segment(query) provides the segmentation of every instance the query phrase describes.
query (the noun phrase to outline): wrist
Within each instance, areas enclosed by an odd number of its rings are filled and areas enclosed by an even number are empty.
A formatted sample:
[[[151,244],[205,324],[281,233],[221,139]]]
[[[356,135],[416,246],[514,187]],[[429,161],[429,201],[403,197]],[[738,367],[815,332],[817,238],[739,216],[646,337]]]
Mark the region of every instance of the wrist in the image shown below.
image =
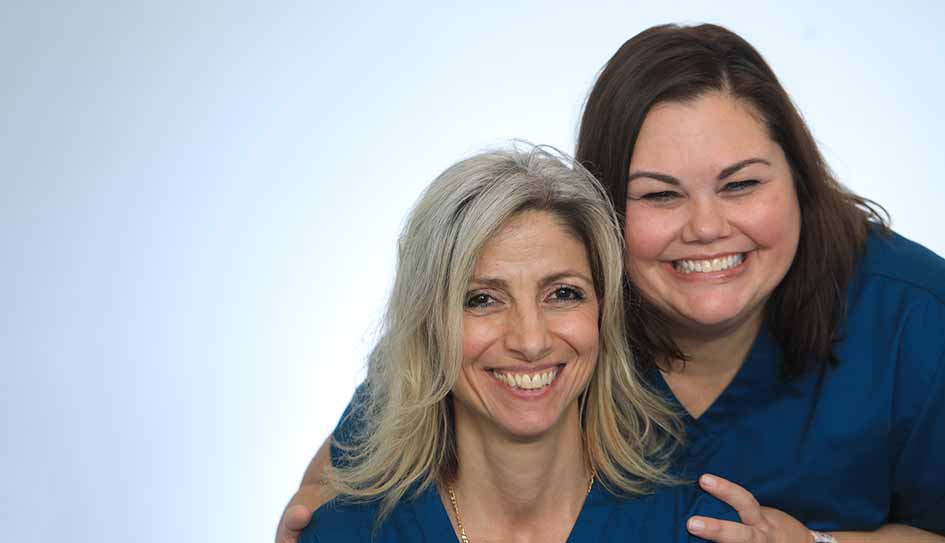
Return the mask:
[[[808,540],[812,543],[838,543],[837,539],[829,533],[825,532],[821,532],[813,530],[809,530],[811,538]]]

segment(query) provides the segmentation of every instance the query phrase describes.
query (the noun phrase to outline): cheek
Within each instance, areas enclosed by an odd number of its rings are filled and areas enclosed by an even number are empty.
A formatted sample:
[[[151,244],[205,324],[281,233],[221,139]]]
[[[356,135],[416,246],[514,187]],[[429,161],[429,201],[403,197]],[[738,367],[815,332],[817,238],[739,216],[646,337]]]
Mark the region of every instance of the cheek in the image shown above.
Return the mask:
[[[598,348],[599,334],[597,314],[598,310],[596,304],[582,309],[579,314],[563,315],[554,323],[552,333],[557,336],[564,339],[579,356],[596,360]]]
[[[599,333],[596,323],[587,335],[587,340],[583,346],[580,356],[585,360],[585,372],[584,383],[587,384],[596,369],[598,363],[599,345]]]
[[[579,334],[574,343],[582,355],[588,356],[596,360],[599,342],[599,332],[596,319],[590,320],[579,330]]]
[[[464,365],[471,363],[478,359],[488,348],[494,341],[497,334],[497,327],[481,318],[474,318],[468,317],[464,320],[463,333],[463,355]]]
[[[793,206],[787,208],[783,222],[784,226],[781,232],[777,233],[783,241],[784,251],[790,254],[790,260],[792,260],[797,248],[800,236],[801,223],[800,218],[800,212],[795,201]]]
[[[786,211],[787,236],[791,237],[794,241],[795,247],[800,237],[801,223],[801,213],[796,193],[792,188],[784,204],[784,208]]]
[[[792,260],[799,239],[801,224],[799,204],[793,189],[776,194],[766,200],[753,216],[754,229],[757,234],[756,242],[782,251],[790,255]]]
[[[591,362],[591,369],[595,366],[598,358],[599,350],[599,341],[597,335],[595,334],[594,342],[590,346],[589,344],[585,351],[587,359]]]
[[[668,222],[665,217],[643,211],[632,212],[628,209],[628,214],[624,224],[625,228],[624,240],[626,245],[628,268],[632,264],[642,261],[655,259],[659,257],[673,239],[674,228]]]
[[[568,342],[577,356],[575,360],[580,362],[574,367],[577,368],[575,385],[581,387],[586,386],[594,372],[598,363],[599,345],[599,334],[596,325],[583,327],[579,330],[575,329],[573,334],[569,335]]]
[[[625,262],[625,272],[630,280],[639,287],[645,282],[645,271],[648,265],[656,261],[667,244],[661,242],[656,236],[650,235],[646,226],[642,224],[635,225],[633,221],[627,221],[624,239],[626,245]]]

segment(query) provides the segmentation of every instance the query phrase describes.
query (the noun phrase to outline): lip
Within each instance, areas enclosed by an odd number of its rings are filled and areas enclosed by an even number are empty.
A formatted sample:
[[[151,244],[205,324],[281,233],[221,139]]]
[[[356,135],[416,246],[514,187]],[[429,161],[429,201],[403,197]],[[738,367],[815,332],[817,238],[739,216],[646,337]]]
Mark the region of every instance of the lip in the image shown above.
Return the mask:
[[[492,368],[487,371],[492,382],[507,393],[517,398],[530,400],[539,399],[549,394],[555,389],[562,376],[567,370],[568,364],[563,363],[559,364],[545,364],[540,366],[512,367]],[[501,381],[493,375],[493,371],[498,371],[502,373],[516,373],[532,375],[544,372],[553,368],[557,368],[557,373],[554,380],[547,386],[539,389],[528,389],[514,388],[507,384]]]
[[[673,259],[673,261],[686,260],[706,260],[725,257],[733,255],[747,254],[751,251],[727,251],[718,253],[710,254],[688,255]]]
[[[671,275],[680,281],[691,282],[717,281],[729,279],[741,275],[752,260],[755,252],[754,250],[743,252],[727,252],[710,255],[687,256],[663,263]],[[731,255],[742,254],[744,257],[741,263],[734,267],[716,272],[702,272],[684,273],[675,269],[673,262],[680,260],[705,260],[730,256]]]
[[[541,373],[554,368],[561,368],[566,365],[563,363],[547,363],[539,365],[531,364],[515,366],[495,367],[486,368],[489,371],[497,371],[503,373],[513,373],[533,375],[537,373]]]

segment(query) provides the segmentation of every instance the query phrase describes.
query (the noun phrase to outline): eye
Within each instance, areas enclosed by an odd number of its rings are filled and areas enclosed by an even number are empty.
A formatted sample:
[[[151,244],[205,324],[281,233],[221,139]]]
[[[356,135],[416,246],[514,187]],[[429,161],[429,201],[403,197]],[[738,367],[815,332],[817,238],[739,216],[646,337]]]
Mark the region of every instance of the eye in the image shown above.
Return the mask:
[[[468,309],[475,309],[488,307],[497,303],[496,299],[488,294],[479,292],[481,293],[472,293],[467,295],[464,307]]]
[[[655,192],[650,192],[633,199],[650,201],[653,202],[668,202],[680,196],[679,192],[671,191],[657,191]]]
[[[585,300],[585,295],[581,290],[570,286],[559,286],[550,294],[549,298],[554,301],[563,302],[571,302]]]
[[[721,189],[726,192],[742,192],[754,187],[758,185],[760,181],[754,180],[745,180],[741,181],[726,183]]]

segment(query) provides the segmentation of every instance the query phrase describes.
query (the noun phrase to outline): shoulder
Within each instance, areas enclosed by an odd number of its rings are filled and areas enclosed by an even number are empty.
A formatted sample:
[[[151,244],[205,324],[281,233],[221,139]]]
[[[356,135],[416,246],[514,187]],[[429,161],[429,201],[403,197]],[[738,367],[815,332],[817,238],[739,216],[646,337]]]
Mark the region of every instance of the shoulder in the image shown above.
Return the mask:
[[[926,372],[933,369],[945,350],[945,260],[928,249],[893,232],[886,234],[873,230],[869,238],[864,255],[849,289],[845,340],[840,348],[848,357],[859,358],[880,356],[889,360],[907,361],[911,359],[922,364]]]
[[[887,234],[873,228],[868,239],[863,257],[858,269],[857,280],[881,282],[889,286],[909,290],[915,295],[926,295],[945,305],[945,259],[923,246],[891,231]]]
[[[870,328],[899,346],[899,339],[908,338],[927,349],[934,344],[945,345],[945,282],[945,259],[921,245],[892,232],[884,233],[874,229],[870,234],[864,254],[849,290],[848,317],[852,326]],[[925,351],[925,356],[936,354]]]
[[[449,518],[443,508],[435,484],[416,494],[401,499],[379,525],[377,520],[380,509],[380,500],[364,502],[336,499],[322,506],[313,513],[312,520],[300,536],[298,543],[332,542],[336,543],[407,543],[448,540],[453,533]]]
[[[845,387],[854,380],[873,392],[875,402],[883,397],[877,390],[887,390],[893,416],[900,424],[893,424],[902,440],[915,419],[932,403],[940,404],[945,401],[942,396],[945,377],[945,259],[926,248],[893,232],[885,234],[873,230],[868,241],[865,253],[850,288],[847,318],[837,353],[841,359],[853,362],[847,365]],[[892,387],[879,388],[882,383],[887,383]]]
[[[351,543],[371,541],[371,532],[378,510],[377,502],[367,502],[363,503],[349,502],[335,499],[325,504],[313,512],[311,521],[299,536],[298,543],[309,543],[328,542]]]
[[[361,383],[357,388],[351,400],[345,409],[335,429],[332,433],[330,445],[330,456],[332,464],[336,466],[344,466],[346,462],[344,451],[338,446],[353,445],[356,441],[356,436],[363,432],[366,424],[364,410],[365,403],[368,398],[368,392],[366,383]]]
[[[658,488],[651,494],[636,497],[624,498],[610,496],[614,504],[614,512],[611,516],[609,532],[617,534],[638,534],[634,539],[645,541],[699,542],[703,540],[689,534],[685,524],[689,518],[696,515],[726,520],[738,521],[739,517],[733,508],[727,504],[704,492],[693,483],[685,483],[678,485]]]

